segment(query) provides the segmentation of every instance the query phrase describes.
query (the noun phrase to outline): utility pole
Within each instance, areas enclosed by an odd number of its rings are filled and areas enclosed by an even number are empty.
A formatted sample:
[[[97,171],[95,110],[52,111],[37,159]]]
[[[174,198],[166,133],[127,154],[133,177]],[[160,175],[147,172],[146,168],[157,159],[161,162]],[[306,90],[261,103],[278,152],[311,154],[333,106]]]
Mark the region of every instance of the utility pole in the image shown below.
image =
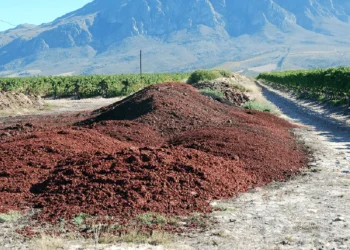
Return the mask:
[[[142,50],[140,50],[140,78],[142,87],[143,87],[142,74]]]

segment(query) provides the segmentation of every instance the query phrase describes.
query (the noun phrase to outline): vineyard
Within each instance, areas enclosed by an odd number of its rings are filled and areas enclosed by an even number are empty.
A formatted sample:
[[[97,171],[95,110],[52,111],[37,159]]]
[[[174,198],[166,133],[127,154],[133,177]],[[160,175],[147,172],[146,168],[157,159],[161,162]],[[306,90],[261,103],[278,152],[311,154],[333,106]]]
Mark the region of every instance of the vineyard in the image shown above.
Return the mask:
[[[188,78],[188,74],[182,73],[174,73],[172,74],[164,73],[158,74],[144,74],[141,81],[140,75],[134,74],[106,75],[69,76],[45,76],[21,78],[0,78],[0,91],[8,91],[20,93],[33,94],[46,97],[51,96],[55,98],[64,97],[76,96],[80,98],[85,98],[97,96],[110,97],[125,96],[137,91],[142,88],[149,85],[163,82],[178,81]]]
[[[257,79],[265,80],[267,84],[271,85],[271,86],[280,88],[287,91],[293,91],[301,97],[316,99],[320,101],[331,101],[335,104],[350,104],[350,67],[342,67],[338,68],[321,69],[307,70],[297,70],[280,72],[264,73],[260,74]]]

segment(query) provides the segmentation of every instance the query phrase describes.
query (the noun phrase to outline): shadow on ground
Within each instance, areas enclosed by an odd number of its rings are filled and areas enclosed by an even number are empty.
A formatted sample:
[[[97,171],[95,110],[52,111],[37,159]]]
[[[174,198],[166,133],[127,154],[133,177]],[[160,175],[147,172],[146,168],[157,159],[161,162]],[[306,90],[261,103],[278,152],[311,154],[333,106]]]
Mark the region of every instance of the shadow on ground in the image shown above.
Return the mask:
[[[344,150],[350,154],[350,126],[346,124],[346,121],[342,122],[334,118],[330,117],[331,112],[325,112],[321,114],[284,97],[270,90],[264,86],[259,84],[266,99],[275,104],[284,114],[297,121],[306,125],[314,127],[319,133],[327,137],[329,141],[339,143],[338,149]]]

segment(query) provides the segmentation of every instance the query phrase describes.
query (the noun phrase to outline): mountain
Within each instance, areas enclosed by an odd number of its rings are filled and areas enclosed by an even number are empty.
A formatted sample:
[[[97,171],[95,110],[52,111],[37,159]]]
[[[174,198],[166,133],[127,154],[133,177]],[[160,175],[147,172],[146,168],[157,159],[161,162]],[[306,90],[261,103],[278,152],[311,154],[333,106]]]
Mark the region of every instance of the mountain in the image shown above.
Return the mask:
[[[29,75],[38,75],[114,73],[129,73],[138,71],[138,53],[142,48],[144,56],[144,70],[148,72],[175,71],[186,71],[201,67],[218,67],[249,72],[256,72],[268,70],[338,66],[350,64],[350,32],[350,2],[345,0],[207,0],[96,0],[79,9],[65,15],[51,22],[37,26],[26,24],[0,33],[0,75],[8,76]]]

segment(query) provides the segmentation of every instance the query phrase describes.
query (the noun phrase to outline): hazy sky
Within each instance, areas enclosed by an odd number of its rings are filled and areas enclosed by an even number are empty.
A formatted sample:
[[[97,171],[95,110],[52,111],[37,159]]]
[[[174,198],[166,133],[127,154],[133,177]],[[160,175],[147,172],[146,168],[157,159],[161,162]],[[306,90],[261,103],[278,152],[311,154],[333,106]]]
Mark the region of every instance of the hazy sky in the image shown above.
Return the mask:
[[[0,31],[12,28],[14,27],[7,23],[7,22],[12,24],[16,26],[23,23],[38,24],[49,22],[67,13],[77,9],[92,1],[93,0],[0,0]]]

